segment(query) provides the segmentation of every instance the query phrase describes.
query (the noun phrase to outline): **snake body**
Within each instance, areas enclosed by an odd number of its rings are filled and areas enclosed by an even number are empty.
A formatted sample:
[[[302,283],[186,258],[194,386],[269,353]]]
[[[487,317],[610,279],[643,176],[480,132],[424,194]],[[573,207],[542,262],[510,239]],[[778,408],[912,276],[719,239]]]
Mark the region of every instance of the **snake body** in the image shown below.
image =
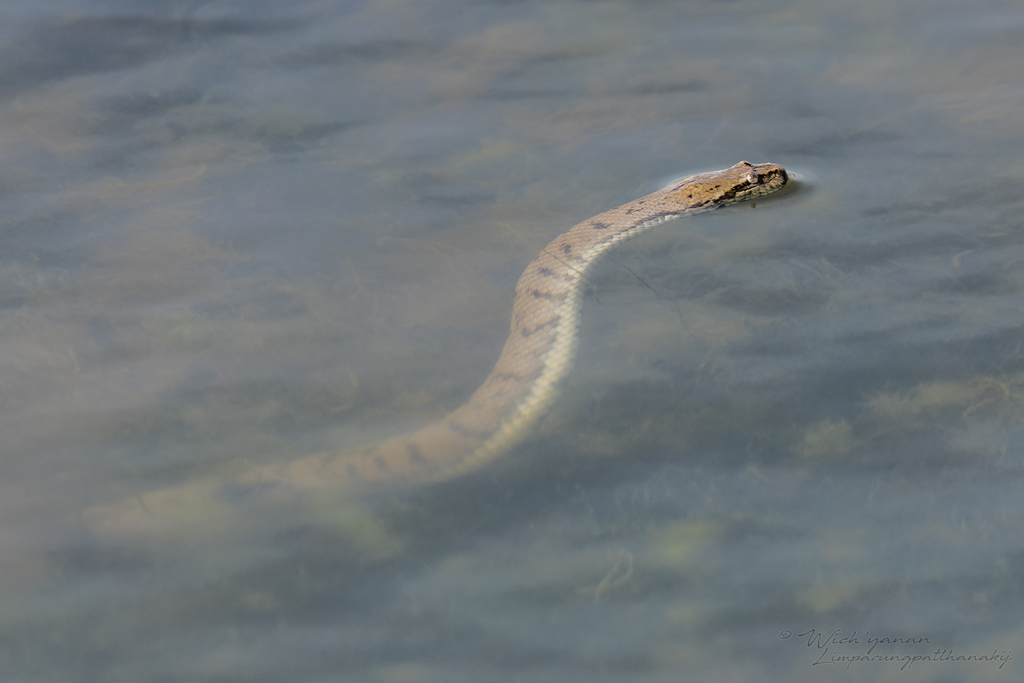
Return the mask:
[[[84,513],[92,528],[100,534],[144,531],[166,533],[173,528],[190,535],[198,528],[214,531],[244,512],[233,510],[240,491],[248,491],[247,500],[293,500],[296,493],[348,491],[363,493],[440,481],[466,473],[506,452],[531,432],[558,397],[560,385],[571,369],[578,342],[580,313],[587,272],[614,246],[659,224],[777,191],[788,182],[787,172],[776,164],[753,164],[743,161],[725,170],[691,176],[653,193],[590,218],[557,237],[528,265],[517,284],[510,331],[499,360],[484,382],[467,401],[444,418],[409,435],[392,438],[378,444],[304,457],[278,466],[245,467],[243,471],[137,495],[116,506],[95,506]]]
[[[570,372],[578,343],[579,320],[587,273],[613,246],[665,222],[775,192],[784,186],[789,178],[784,168],[773,163],[753,164],[743,161],[727,169],[687,177],[665,188],[592,217],[557,237],[528,265],[517,283],[510,332],[496,366],[474,394],[446,417],[415,432],[366,447],[316,455],[291,462],[272,476],[303,490],[350,484],[371,490],[377,485],[400,486],[434,482],[461,475],[503,454],[530,433],[556,400],[561,382]],[[263,471],[259,480],[266,482],[270,473]]]

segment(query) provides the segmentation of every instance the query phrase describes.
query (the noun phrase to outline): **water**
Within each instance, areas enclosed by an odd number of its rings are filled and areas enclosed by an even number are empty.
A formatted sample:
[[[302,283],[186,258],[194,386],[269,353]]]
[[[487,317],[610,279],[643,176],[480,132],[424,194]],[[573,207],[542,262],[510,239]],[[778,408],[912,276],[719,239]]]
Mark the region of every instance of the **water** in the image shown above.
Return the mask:
[[[0,14],[0,402],[0,668],[6,681],[516,681],[1011,680],[1020,674],[1024,561],[1022,232],[1024,12],[1016,2],[613,2],[95,2],[6,3]],[[490,371],[508,328],[512,288],[522,269],[551,238],[592,214],[652,191],[671,178],[744,160],[783,163],[799,180],[785,195],[666,225],[626,245],[593,276],[579,361],[558,406],[526,444],[494,464],[459,480],[364,501],[324,500],[283,521],[253,513],[224,528],[198,504],[173,533],[118,536],[91,525],[91,512],[252,464],[265,466],[410,430],[456,408]]]

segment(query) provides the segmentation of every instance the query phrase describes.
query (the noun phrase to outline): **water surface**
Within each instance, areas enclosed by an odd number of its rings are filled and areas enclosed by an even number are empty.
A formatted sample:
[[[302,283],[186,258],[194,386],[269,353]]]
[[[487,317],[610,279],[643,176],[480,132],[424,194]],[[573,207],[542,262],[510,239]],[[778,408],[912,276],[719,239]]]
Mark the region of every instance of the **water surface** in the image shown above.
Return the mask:
[[[0,429],[0,671],[15,681],[695,681],[1013,680],[1021,674],[1024,559],[1022,289],[1024,13],[1016,2],[620,2],[62,2],[8,2],[0,12]],[[560,402],[531,439],[497,462],[457,481],[360,500],[319,499],[281,520],[246,511],[224,526],[198,501],[169,532],[123,534],[96,526],[90,512],[236,471],[401,434],[457,408],[490,371],[508,330],[512,289],[523,268],[547,242],[577,222],[684,175],[741,161],[783,163],[798,180],[784,195],[666,225],[625,245],[591,277],[580,356]]]

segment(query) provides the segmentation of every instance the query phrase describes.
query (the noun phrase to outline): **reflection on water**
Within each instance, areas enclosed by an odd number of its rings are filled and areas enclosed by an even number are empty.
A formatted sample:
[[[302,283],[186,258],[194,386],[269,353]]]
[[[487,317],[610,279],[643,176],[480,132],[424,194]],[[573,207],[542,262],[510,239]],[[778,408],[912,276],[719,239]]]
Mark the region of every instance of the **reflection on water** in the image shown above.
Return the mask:
[[[1008,680],[1020,672],[1022,548],[1021,435],[1024,419],[1020,104],[1020,9],[997,1],[960,8],[913,2],[755,7],[749,3],[450,3],[100,3],[48,7],[8,2],[0,26],[0,303],[0,586],[0,668],[8,680],[356,680],[379,681],[580,680]],[[562,399],[533,437],[507,458],[452,483],[372,496],[317,493],[269,498],[252,476],[314,454],[407,433],[458,406],[490,371],[507,333],[512,289],[523,267],[560,231],[597,212],[654,190],[659,179],[739,162],[776,161],[797,172],[800,187],[783,196],[667,225],[625,246],[592,276],[579,360]],[[128,509],[130,525],[96,525],[97,513]]]

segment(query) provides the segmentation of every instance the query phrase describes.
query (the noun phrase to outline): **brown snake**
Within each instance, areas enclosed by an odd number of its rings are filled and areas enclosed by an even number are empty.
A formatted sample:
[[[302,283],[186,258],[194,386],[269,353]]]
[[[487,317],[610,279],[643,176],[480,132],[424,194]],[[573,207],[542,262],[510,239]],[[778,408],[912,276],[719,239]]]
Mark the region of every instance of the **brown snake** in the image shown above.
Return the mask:
[[[340,488],[364,491],[442,481],[470,471],[508,451],[533,430],[558,396],[560,385],[570,371],[578,342],[580,312],[588,270],[615,245],[665,222],[775,192],[788,182],[786,169],[771,163],[753,164],[743,161],[727,169],[690,176],[658,191],[592,217],[557,237],[527,266],[516,287],[510,333],[495,368],[473,395],[446,417],[411,434],[393,438],[374,445],[305,457],[282,465],[252,468],[236,478],[152,492],[115,508],[93,508],[97,514],[104,510],[107,523],[127,522],[125,515],[159,516],[177,497],[182,505],[194,504],[207,495],[215,496],[223,484],[259,485],[284,484],[297,491]]]

